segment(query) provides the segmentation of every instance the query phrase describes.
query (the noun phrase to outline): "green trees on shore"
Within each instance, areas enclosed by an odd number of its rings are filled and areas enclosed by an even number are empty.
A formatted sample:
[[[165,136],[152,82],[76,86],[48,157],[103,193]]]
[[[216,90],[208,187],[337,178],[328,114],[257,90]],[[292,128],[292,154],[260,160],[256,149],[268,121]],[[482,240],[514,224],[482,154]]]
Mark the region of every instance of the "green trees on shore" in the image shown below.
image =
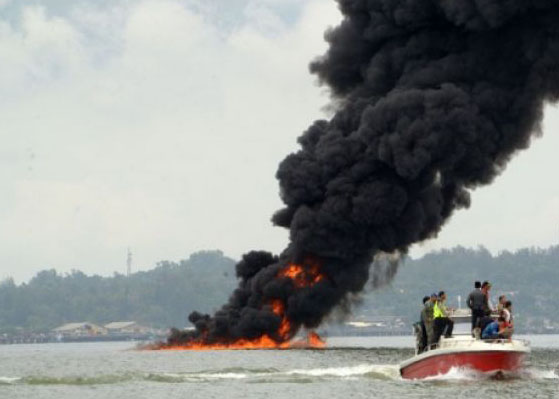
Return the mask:
[[[120,320],[132,320],[155,327],[186,326],[188,314],[192,311],[213,312],[224,302],[236,286],[234,260],[226,257],[219,251],[206,251],[193,254],[189,259],[178,262],[161,261],[153,270],[133,274],[129,277],[117,274],[112,277],[88,276],[77,270],[64,275],[52,270],[41,271],[27,283],[17,285],[10,278],[0,283],[0,332],[9,332],[18,329],[46,331],[67,322],[84,321],[103,323]],[[559,331],[559,294],[556,288],[559,277],[559,245],[548,249],[525,249],[512,253],[506,251],[494,257],[484,248],[474,249],[457,248],[431,253],[417,260],[407,259],[401,265],[394,281],[386,287],[363,293],[359,306],[353,307],[354,314],[361,316],[396,315],[415,320],[422,297],[434,291],[444,290],[448,293],[451,306],[456,306],[460,294],[463,306],[475,280],[490,280],[493,284],[493,295],[505,294],[513,301],[519,327],[526,331]]]
[[[134,273],[129,277],[116,273],[113,277],[88,276],[76,270],[68,274],[60,274],[53,270],[41,271],[27,283],[18,286],[10,279],[0,283],[0,331],[19,327],[35,331],[45,331],[68,322],[81,321],[88,321],[101,324],[113,321],[132,320],[155,327],[186,326],[188,314],[193,310],[212,311],[224,302],[236,285],[234,270],[235,261],[226,257],[219,251],[207,251],[194,254],[188,259],[177,263],[165,261],[160,263],[150,271]]]

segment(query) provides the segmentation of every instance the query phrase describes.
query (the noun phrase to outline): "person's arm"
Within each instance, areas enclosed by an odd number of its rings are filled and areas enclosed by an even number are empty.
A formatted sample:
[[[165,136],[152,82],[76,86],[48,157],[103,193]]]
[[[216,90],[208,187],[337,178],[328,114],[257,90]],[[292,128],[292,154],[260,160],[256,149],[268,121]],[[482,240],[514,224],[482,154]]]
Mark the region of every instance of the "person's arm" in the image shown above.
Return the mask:
[[[493,305],[490,299],[489,295],[486,295],[488,307],[491,312],[494,312],[496,309]]]
[[[471,309],[473,309],[473,296],[471,292],[468,297],[466,302],[468,307]]]

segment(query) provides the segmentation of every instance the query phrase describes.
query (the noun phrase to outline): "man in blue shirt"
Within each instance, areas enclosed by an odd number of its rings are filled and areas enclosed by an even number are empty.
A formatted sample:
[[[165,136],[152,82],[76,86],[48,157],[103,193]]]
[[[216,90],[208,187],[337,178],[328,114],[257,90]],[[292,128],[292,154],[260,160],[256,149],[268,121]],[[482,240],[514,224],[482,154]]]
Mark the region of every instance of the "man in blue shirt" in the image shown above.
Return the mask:
[[[482,339],[495,339],[504,338],[506,333],[507,329],[504,317],[500,316],[497,321],[494,321],[486,326],[482,333]]]

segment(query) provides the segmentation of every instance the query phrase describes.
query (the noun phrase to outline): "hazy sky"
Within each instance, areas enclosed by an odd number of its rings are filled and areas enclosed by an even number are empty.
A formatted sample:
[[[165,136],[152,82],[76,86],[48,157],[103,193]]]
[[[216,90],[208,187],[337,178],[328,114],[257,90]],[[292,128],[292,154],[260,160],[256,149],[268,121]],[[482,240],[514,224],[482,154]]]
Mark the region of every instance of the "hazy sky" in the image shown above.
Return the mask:
[[[233,258],[251,249],[282,250],[288,238],[285,230],[273,227],[269,221],[272,213],[281,206],[275,174],[278,163],[289,153],[297,149],[296,138],[315,119],[327,116],[328,95],[308,72],[308,62],[325,51],[323,31],[341,20],[333,0],[50,0],[20,1],[0,0],[0,218],[0,279],[9,276],[23,282],[43,268],[55,268],[61,272],[77,269],[106,276],[116,271],[124,273],[127,247],[133,249],[135,270],[151,268],[158,261],[183,259],[199,249],[220,249]],[[413,248],[414,255],[442,247],[484,245],[494,252],[528,246],[547,246],[559,242],[559,186],[556,175],[559,170],[559,108],[547,107],[543,136],[516,158],[493,185],[475,191],[471,210],[458,212],[438,238]]]

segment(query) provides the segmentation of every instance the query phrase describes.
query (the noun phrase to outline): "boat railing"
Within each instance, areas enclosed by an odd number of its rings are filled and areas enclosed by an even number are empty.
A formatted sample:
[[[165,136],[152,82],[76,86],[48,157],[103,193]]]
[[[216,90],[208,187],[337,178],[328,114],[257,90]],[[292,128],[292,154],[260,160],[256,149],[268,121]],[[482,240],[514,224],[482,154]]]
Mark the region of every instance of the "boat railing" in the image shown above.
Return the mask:
[[[458,308],[454,309],[450,308],[452,309],[448,309],[448,317],[454,321],[459,323],[463,322],[465,323],[471,321],[471,316],[472,314],[470,308]],[[494,311],[487,315],[488,316],[496,319],[499,315],[498,311]]]
[[[442,348],[463,347],[468,347],[480,342],[484,343],[499,344],[509,344],[516,343],[528,347],[530,346],[530,342],[524,339],[500,338],[495,339],[484,339],[462,340],[445,340],[441,342],[435,343],[428,345],[424,352],[431,350]]]

